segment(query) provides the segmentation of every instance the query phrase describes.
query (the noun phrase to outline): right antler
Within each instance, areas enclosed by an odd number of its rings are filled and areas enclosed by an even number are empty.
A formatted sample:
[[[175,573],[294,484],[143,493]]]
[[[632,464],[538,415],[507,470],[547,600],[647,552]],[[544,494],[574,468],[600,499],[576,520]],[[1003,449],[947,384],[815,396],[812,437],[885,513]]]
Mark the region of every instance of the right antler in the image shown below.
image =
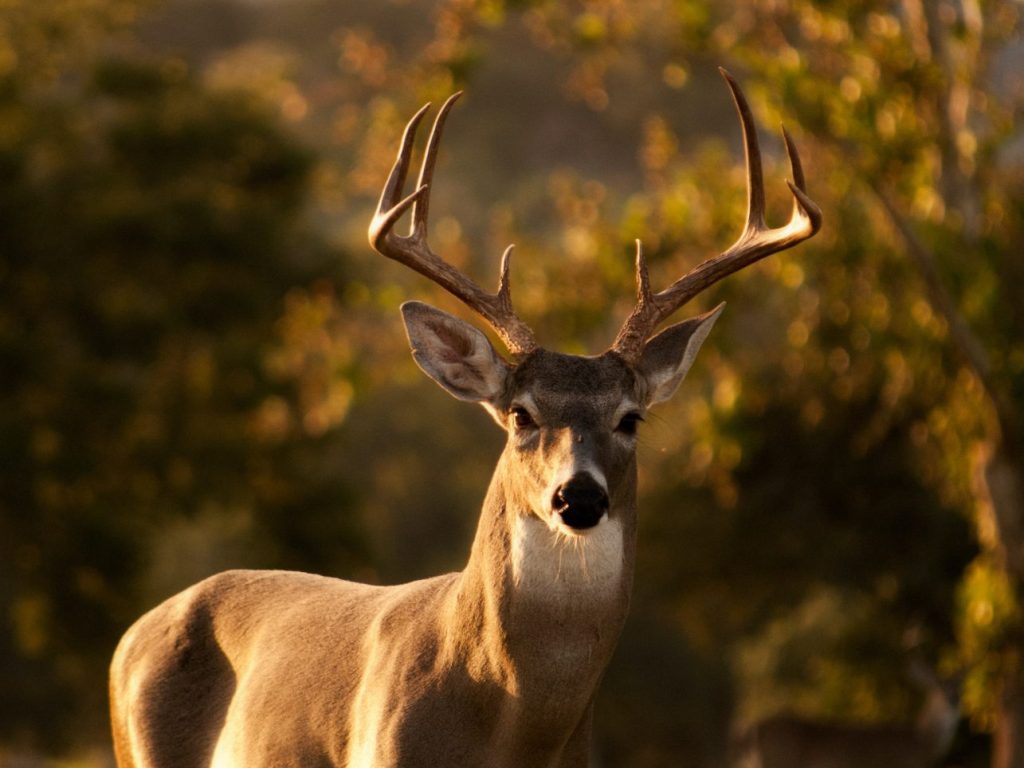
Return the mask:
[[[509,265],[512,246],[507,247],[502,257],[498,292],[491,294],[482,289],[469,277],[449,264],[432,252],[427,242],[427,224],[430,184],[445,120],[451,107],[462,93],[458,91],[446,100],[435,119],[422,162],[416,190],[406,197],[402,197],[417,127],[431,104],[426,104],[415,114],[406,126],[397,158],[385,185],[368,233],[370,244],[381,254],[408,266],[435,282],[486,319],[514,356],[532,352],[537,346],[533,332],[515,313],[512,306],[509,284]],[[405,236],[396,235],[392,230],[396,222],[411,206],[413,210],[409,234]]]
[[[796,148],[787,132],[782,130],[793,174],[793,182],[787,182],[794,197],[794,203],[789,221],[781,227],[771,228],[765,224],[765,201],[760,153],[756,128],[751,111],[739,86],[724,69],[719,69],[732,92],[742,126],[747,168],[748,210],[745,228],[735,243],[722,253],[701,263],[665,290],[652,295],[641,243],[638,239],[636,262],[638,290],[637,305],[621,329],[612,348],[629,361],[638,360],[648,339],[659,324],[692,298],[714,283],[762,258],[793,246],[811,237],[819,230],[822,220],[821,210],[806,194],[804,176]]]

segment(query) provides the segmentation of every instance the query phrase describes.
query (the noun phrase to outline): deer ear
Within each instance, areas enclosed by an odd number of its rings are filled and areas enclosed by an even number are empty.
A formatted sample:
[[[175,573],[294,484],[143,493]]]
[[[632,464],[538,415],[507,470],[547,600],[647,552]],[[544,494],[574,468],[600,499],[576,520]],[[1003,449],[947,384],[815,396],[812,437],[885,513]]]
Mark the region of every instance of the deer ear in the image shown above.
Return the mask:
[[[456,398],[468,401],[490,403],[497,399],[504,390],[509,367],[494,349],[484,334],[469,324],[447,313],[420,302],[411,301],[403,304],[401,309],[414,359],[422,370]]]
[[[647,385],[647,406],[670,399],[690,368],[698,351],[724,307],[723,303],[711,311],[669,327],[647,342],[641,356],[638,368]]]

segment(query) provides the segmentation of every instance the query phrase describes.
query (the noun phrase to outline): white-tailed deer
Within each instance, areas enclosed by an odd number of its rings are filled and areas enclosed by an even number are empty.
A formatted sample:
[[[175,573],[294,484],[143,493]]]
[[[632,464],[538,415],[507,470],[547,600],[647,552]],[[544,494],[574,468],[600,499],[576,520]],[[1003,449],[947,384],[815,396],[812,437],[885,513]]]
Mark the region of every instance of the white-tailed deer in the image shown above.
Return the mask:
[[[482,316],[506,344],[512,360],[501,357],[481,332],[459,319],[416,301],[401,307],[414,358],[425,373],[458,399],[481,403],[509,435],[484,501],[469,560],[463,571],[398,586],[378,587],[290,571],[231,571],[214,576],[163,602],[129,629],[114,655],[110,684],[115,751],[121,768],[263,768],[289,766],[429,766],[543,767],[587,765],[592,700],[626,617],[632,584],[636,523],[635,433],[648,407],[673,395],[718,315],[721,307],[652,335],[659,324],[700,291],[739,268],[809,238],[820,227],[820,212],[806,194],[799,158],[787,135],[786,142],[794,176],[792,217],[780,229],[765,226],[761,163],[753,119],[738,86],[725,74],[740,113],[747,155],[748,205],[747,225],[736,243],[657,294],[651,292],[641,248],[637,248],[638,303],[609,351],[591,358],[544,351],[512,309],[508,278],[510,248],[503,258],[498,292],[491,295],[433,253],[426,242],[428,193],[444,121],[456,97],[443,104],[428,141],[415,191],[402,197],[416,131],[427,106],[410,119],[368,233],[373,248],[434,280]],[[397,220],[412,209],[409,236],[392,232]]]
[[[744,733],[738,746],[737,768],[933,768],[949,752],[960,721],[959,698],[955,684],[938,680],[924,664],[915,661],[908,672],[912,682],[922,690],[922,704],[914,722],[906,724],[853,724],[817,720],[791,715],[777,715],[757,722]]]

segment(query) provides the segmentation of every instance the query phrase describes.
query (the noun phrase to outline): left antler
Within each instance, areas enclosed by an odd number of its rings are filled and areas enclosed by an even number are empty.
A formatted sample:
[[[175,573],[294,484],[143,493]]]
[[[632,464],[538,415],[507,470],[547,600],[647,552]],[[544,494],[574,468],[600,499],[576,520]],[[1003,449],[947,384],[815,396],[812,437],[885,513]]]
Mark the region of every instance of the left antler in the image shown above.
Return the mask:
[[[638,289],[638,302],[618,334],[612,349],[631,362],[638,360],[647,341],[659,324],[703,290],[729,275],[769,255],[790,248],[814,235],[821,228],[822,212],[806,193],[804,176],[797,149],[783,127],[783,135],[793,174],[793,181],[786,181],[795,199],[789,221],[781,227],[771,228],[766,225],[762,165],[757,133],[750,108],[738,84],[724,69],[719,69],[731,90],[743,129],[747,174],[748,208],[745,228],[733,245],[722,253],[700,264],[663,291],[652,295],[641,243],[637,241],[636,265]]]
[[[423,158],[416,190],[406,197],[402,197],[417,127],[429,108],[429,103],[420,109],[407,124],[395,163],[385,185],[368,233],[370,244],[381,254],[408,266],[437,283],[487,320],[512,354],[520,356],[537,348],[533,332],[515,313],[512,306],[509,284],[509,264],[512,246],[506,249],[502,258],[498,291],[493,294],[485,291],[466,275],[436,255],[427,243],[427,219],[430,187],[437,151],[447,114],[461,92],[449,97],[440,109],[434,123]],[[392,232],[396,222],[411,206],[413,210],[410,232],[406,237]]]

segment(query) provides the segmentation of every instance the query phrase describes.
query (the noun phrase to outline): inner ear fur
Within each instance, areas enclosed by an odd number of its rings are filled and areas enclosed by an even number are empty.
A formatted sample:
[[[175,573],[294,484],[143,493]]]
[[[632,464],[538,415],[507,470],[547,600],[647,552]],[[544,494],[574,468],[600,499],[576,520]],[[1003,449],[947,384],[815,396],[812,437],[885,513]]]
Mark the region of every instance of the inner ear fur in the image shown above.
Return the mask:
[[[485,335],[475,327],[445,312],[418,301],[410,301],[403,304],[401,309],[413,357],[420,368],[443,388],[458,399],[490,405],[496,402],[504,390],[510,369],[509,365],[494,349]]]
[[[652,405],[669,399],[674,393],[690,368],[699,350],[725,305],[722,303],[711,311],[671,326],[648,341],[641,356],[638,369],[647,386],[647,404]]]

